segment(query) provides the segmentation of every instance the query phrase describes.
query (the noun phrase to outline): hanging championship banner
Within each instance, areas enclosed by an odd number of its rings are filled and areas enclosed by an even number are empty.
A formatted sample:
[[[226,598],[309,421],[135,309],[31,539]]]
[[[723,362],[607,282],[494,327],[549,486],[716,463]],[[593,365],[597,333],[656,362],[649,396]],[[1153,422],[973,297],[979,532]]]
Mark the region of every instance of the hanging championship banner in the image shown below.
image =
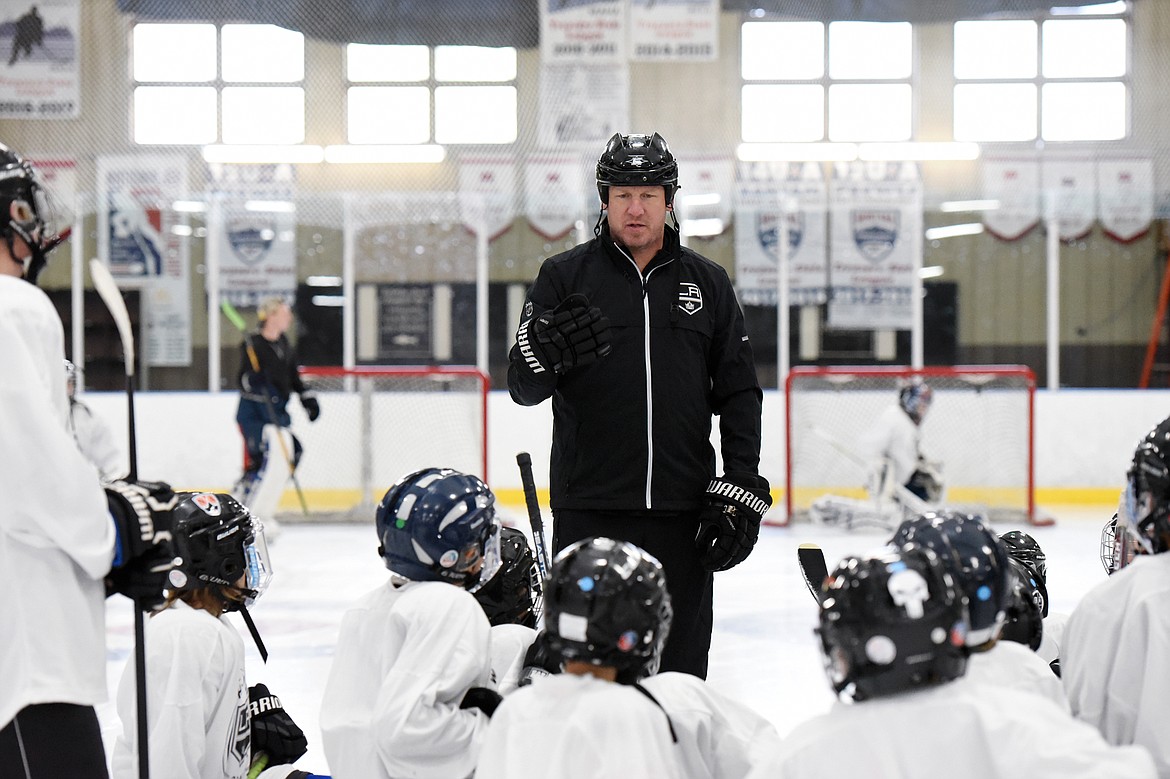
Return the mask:
[[[1062,241],[1075,241],[1088,235],[1096,218],[1096,200],[1095,195],[1096,177],[1093,162],[1089,159],[1054,159],[1046,158],[1041,167],[1041,177],[1042,189],[1046,197],[1055,197],[1058,234]]]
[[[269,297],[293,298],[297,284],[295,238],[296,223],[295,200],[295,168],[289,164],[257,164],[241,165],[213,164],[208,167],[221,206],[222,230],[218,236],[220,295],[237,306],[254,306]]]
[[[828,309],[828,327],[851,329],[911,329],[913,325],[912,297],[921,265],[922,185],[915,163],[859,163],[837,163],[831,187],[830,278],[831,287]]]
[[[516,216],[515,192],[517,188],[515,159],[510,156],[493,157],[468,157],[459,159],[459,194],[461,219],[466,228],[475,234],[486,228],[489,240],[493,240],[511,228]]]
[[[574,63],[585,64],[623,62],[626,58],[625,44],[626,32],[626,0],[539,0],[541,32],[541,62],[548,64]]]
[[[541,65],[539,95],[538,142],[541,147],[555,148],[563,146],[586,147],[598,155],[613,134],[630,132],[628,66],[624,64],[602,65]]]
[[[790,305],[798,306],[823,303],[827,300],[828,268],[826,236],[827,216],[827,188],[820,164],[815,162],[759,162],[739,164],[735,216],[736,279],[738,291],[745,305],[778,305],[778,267],[782,221],[785,225],[788,244],[789,290]]]
[[[1003,240],[1017,240],[1040,223],[1040,166],[1036,157],[989,157],[982,160],[981,168],[983,198],[997,201],[998,207],[984,212],[983,222],[988,233]]]
[[[1154,179],[1153,160],[1147,157],[1104,159],[1097,161],[1097,189],[1099,197],[1099,218],[1105,233],[1111,238],[1124,243],[1134,241],[1147,233],[1154,217]]]
[[[699,61],[715,61],[718,57],[718,36],[719,0],[629,0],[629,50],[633,61],[672,62]]]
[[[80,0],[0,0],[0,56],[7,56],[7,67],[0,70],[0,119],[71,119],[80,117],[80,75],[79,70]]]
[[[191,340],[188,226],[181,222],[172,204],[187,197],[186,161],[180,158],[158,155],[98,156],[97,163],[98,254],[120,283],[143,289],[144,358],[149,366],[185,366],[191,363]]]
[[[562,239],[574,229],[578,221],[584,219],[584,195],[587,191],[582,163],[577,157],[551,156],[530,156],[524,164],[524,212],[532,230],[548,241],[556,241]]]
[[[679,171],[679,189],[676,193],[674,204],[679,220],[717,220],[722,223],[718,230],[705,234],[710,235],[721,233],[727,228],[732,215],[735,174],[734,161],[730,156],[677,156]]]

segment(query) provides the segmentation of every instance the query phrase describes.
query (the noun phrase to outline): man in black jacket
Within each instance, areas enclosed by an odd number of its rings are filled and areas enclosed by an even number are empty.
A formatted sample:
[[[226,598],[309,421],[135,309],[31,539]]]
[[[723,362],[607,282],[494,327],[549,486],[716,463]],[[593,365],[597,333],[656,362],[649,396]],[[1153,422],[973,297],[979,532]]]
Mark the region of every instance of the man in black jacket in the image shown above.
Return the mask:
[[[705,678],[712,623],[712,571],[726,570],[745,560],[754,545],[762,516],[771,503],[768,482],[758,475],[762,397],[741,310],[725,269],[681,245],[678,230],[665,224],[678,186],[678,166],[662,136],[613,135],[597,164],[597,184],[602,206],[595,239],[545,261],[530,291],[510,359],[508,387],[515,402],[533,406],[552,396],[554,424],[550,482],[555,552],[589,535],[629,540],[662,561],[676,615],[662,658],[662,670],[684,671]],[[724,476],[718,476],[710,438],[713,413],[719,416]]]

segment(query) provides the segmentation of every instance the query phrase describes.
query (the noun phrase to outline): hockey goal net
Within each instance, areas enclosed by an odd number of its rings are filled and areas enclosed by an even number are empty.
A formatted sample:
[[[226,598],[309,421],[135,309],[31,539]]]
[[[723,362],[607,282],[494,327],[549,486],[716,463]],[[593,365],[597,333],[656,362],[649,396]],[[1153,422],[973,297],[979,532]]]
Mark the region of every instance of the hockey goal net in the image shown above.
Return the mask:
[[[1035,375],[1026,366],[927,367],[919,369],[884,367],[801,367],[793,368],[786,381],[787,521],[808,519],[808,510],[814,500],[827,495],[866,499],[865,480],[871,466],[862,446],[863,437],[886,408],[897,404],[900,387],[919,379],[931,387],[934,399],[921,425],[921,451],[926,458],[940,464],[946,485],[944,505],[985,515],[992,521],[1035,522],[1033,455]]]
[[[316,423],[296,425],[305,451],[296,473],[312,519],[372,522],[375,508],[387,489],[402,475],[427,467],[449,467],[487,479],[487,401],[490,378],[475,368],[451,367],[304,367],[300,375],[317,392],[322,414]],[[281,504],[290,519],[302,513],[291,485]]]

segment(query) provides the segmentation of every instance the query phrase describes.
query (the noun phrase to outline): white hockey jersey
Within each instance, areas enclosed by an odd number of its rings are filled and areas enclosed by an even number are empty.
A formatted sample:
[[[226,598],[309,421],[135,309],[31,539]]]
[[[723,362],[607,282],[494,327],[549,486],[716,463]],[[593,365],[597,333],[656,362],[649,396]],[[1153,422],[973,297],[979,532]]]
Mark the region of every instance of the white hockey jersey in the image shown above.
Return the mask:
[[[324,691],[320,720],[325,755],[334,779],[460,779],[472,774],[489,717],[478,710],[458,708],[469,687],[491,687],[489,623],[478,602],[467,591],[443,582],[417,582],[398,587],[388,583],[367,594],[343,616],[331,669]]]
[[[915,472],[920,452],[920,427],[916,425],[899,405],[895,404],[883,409],[872,427],[863,434],[860,443],[865,457],[874,463],[875,468],[879,467],[883,460],[887,460],[892,464],[894,481],[898,485],[905,485]]]
[[[1170,776],[1170,742],[1165,733],[1170,723],[1170,676],[1164,668],[1170,649],[1170,553],[1140,557],[1087,592],[1069,617],[1061,646],[1062,678],[1074,715],[1096,727],[1112,744],[1139,744],[1150,750],[1162,776]]]
[[[96,469],[82,456],[67,429],[63,330],[58,314],[44,292],[21,279],[0,275],[0,463],[0,496],[0,592],[0,689],[0,728],[6,726],[21,709],[32,703],[59,702],[89,706],[106,700],[104,577],[110,571],[116,535]]]
[[[240,635],[224,617],[218,617],[180,601],[147,620],[146,631],[147,710],[149,727],[150,776],[171,779],[244,779],[250,764],[251,725],[248,710],[249,697],[244,672],[244,646]],[[117,709],[124,728],[114,746],[112,779],[134,779],[138,776],[135,662],[132,656],[127,663],[117,692]]]
[[[70,431],[83,455],[96,466],[103,480],[108,481],[124,477],[128,472],[128,468],[114,434],[108,424],[94,413],[85,402],[74,399],[69,404],[68,422]]]
[[[1046,662],[1050,663],[1061,658],[1061,648],[1064,633],[1068,618],[1068,614],[1051,612],[1043,621],[1043,634],[1041,644],[1036,653]]]
[[[490,627],[491,665],[497,691],[502,695],[507,695],[517,688],[527,652],[537,635],[537,630],[518,624],[501,624]]]
[[[1055,675],[1048,663],[1027,646],[1016,642],[1000,640],[989,651],[972,653],[969,657],[965,677],[976,684],[1003,687],[1037,694],[1050,700],[1066,712],[1070,712],[1069,704],[1060,678]]]
[[[560,674],[541,679],[508,695],[496,711],[481,749],[474,779],[593,779],[597,777],[652,777],[656,779],[684,779],[689,776],[683,765],[685,749],[672,741],[666,713],[633,687],[604,681],[591,676]]]
[[[795,727],[767,762],[748,775],[753,779],[823,779],[827,777],[865,777],[869,779],[1014,779],[1021,777],[1060,777],[1064,779],[1153,779],[1155,772],[1150,755],[1142,748],[1109,746],[1095,729],[1077,720],[1043,697],[999,687],[980,686],[962,678],[939,686],[856,704],[837,702],[829,711]]]
[[[716,691],[703,680],[687,673],[665,672],[648,677],[641,682],[669,714],[679,739],[678,747],[682,752],[686,775],[692,779],[741,779],[771,751],[778,746],[780,739],[774,726],[749,707]]]

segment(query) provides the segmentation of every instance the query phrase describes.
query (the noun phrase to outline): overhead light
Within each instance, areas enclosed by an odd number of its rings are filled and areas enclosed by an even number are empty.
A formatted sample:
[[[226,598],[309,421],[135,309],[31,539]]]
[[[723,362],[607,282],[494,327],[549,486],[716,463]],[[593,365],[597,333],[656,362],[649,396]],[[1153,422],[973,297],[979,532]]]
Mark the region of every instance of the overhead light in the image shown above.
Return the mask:
[[[281,200],[272,201],[262,200],[249,200],[244,202],[244,210],[252,212],[262,212],[293,213],[297,210],[294,202]]]
[[[724,230],[724,223],[722,219],[718,218],[705,218],[701,219],[685,219],[681,221],[680,228],[683,235],[688,236],[711,236],[721,234]]]
[[[205,161],[211,163],[248,164],[296,163],[310,164],[323,162],[325,152],[320,145],[209,145],[203,147],[202,152]]]
[[[983,223],[966,223],[939,227],[929,228],[925,230],[925,238],[928,240],[933,240],[979,234],[983,233],[985,229]]]
[[[921,279],[936,278],[944,275],[944,267],[938,265],[934,266],[926,266],[919,269],[919,276]]]
[[[206,211],[206,205],[203,201],[183,200],[177,200],[172,203],[172,210],[179,212],[198,213]]]
[[[812,142],[808,143],[741,143],[737,148],[737,158],[742,161],[852,161],[858,158],[858,145],[851,143],[839,143]]]
[[[979,144],[968,142],[918,142],[878,143],[859,143],[858,152],[859,159],[867,161],[922,161],[973,160],[979,158],[981,151]]]
[[[998,210],[1000,202],[994,199],[986,199],[984,200],[972,200],[946,201],[940,204],[939,209],[942,212],[960,212],[991,211]]]
[[[679,195],[678,197],[680,204],[686,207],[711,206],[719,204],[722,200],[720,193],[704,193],[700,194]]]
[[[343,282],[342,276],[313,275],[306,278],[306,285],[313,287],[330,287],[341,286]]]
[[[325,307],[343,307],[345,300],[344,296],[334,295],[315,295],[311,297],[311,303],[316,306]]]
[[[445,146],[434,144],[372,145],[347,144],[326,146],[324,152],[325,162],[343,164],[382,163],[438,163],[444,161],[446,154]]]

